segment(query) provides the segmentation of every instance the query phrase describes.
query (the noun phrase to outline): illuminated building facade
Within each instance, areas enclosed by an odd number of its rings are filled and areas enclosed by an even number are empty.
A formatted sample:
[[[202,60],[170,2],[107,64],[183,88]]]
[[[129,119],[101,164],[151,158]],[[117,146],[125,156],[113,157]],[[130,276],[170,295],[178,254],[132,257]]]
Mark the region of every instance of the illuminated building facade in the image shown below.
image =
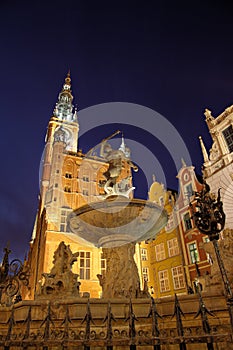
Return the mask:
[[[176,193],[170,190],[166,190],[163,185],[155,181],[155,178],[149,190],[149,200],[156,203],[165,208],[168,214],[169,218],[167,225],[158,233],[154,239],[146,244],[141,242],[141,254],[142,274],[144,274],[148,280],[148,285],[151,295],[155,297],[164,297],[171,296],[175,294],[183,294],[187,293],[187,285],[184,267],[183,264],[183,259],[178,228],[176,224],[176,218],[174,212],[174,207],[176,199]]]
[[[200,191],[202,189],[202,185],[197,178],[193,166],[188,166],[184,163],[177,176],[179,181],[179,196],[176,203],[176,211],[183,253],[186,272],[188,279],[188,285],[195,293],[197,277],[204,291],[205,287],[205,276],[210,273],[210,258],[204,248],[204,244],[209,241],[208,237],[200,233],[198,229],[194,225],[189,204],[194,192]]]
[[[226,223],[225,228],[233,229],[233,223],[232,201],[233,197],[233,154],[233,106],[229,106],[225,111],[215,118],[212,116],[211,111],[206,109],[205,112],[206,121],[212,141],[212,145],[209,154],[204,145],[202,138],[200,136],[200,141],[204,160],[203,169],[203,173],[207,183],[210,187],[210,190],[217,195],[218,189],[221,188],[221,196],[223,203],[226,216]]]

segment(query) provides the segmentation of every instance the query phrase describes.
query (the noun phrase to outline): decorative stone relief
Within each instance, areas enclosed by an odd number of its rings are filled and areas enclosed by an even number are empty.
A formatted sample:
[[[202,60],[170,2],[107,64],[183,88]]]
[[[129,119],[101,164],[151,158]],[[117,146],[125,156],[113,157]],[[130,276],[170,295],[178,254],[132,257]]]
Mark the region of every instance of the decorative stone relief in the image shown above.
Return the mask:
[[[212,146],[211,151],[210,149],[210,154],[209,159],[212,161],[218,160],[220,156],[220,153],[218,145],[216,141],[215,141]]]
[[[62,241],[54,253],[53,262],[53,266],[50,273],[44,273],[43,276],[44,280],[39,287],[37,293],[37,297],[44,297],[48,298],[49,296],[53,297],[54,296],[63,298],[65,294],[67,298],[67,296],[79,296],[79,287],[81,283],[78,280],[78,274],[74,274],[72,271],[72,267],[73,263],[77,260],[79,253],[72,253],[69,245],[67,245]]]
[[[232,270],[233,262],[233,229],[225,229],[223,232],[222,237],[219,241],[219,248],[220,252],[228,277],[230,283],[233,288],[233,268]],[[203,245],[206,252],[210,255],[212,263],[211,268],[211,274],[206,277],[206,283],[207,291],[219,290],[220,288],[223,292],[223,287],[221,274],[219,268],[215,253],[214,247],[211,241]]]
[[[99,279],[100,284],[102,287],[102,294],[103,298],[128,298],[149,297],[150,295],[146,287],[143,292],[140,289],[140,283],[138,271],[134,258],[135,248],[135,243],[129,243],[119,247],[111,248],[103,248],[103,256],[106,260],[106,264],[107,268],[105,275],[96,275]]]

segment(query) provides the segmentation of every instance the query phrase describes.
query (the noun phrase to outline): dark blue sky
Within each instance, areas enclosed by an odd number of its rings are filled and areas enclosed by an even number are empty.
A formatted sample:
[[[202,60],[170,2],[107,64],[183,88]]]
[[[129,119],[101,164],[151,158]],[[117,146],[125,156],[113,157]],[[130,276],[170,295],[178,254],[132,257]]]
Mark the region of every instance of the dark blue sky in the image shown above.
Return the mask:
[[[1,124],[0,150],[1,154],[0,193],[0,251],[9,239],[15,255],[22,257],[27,250],[37,206],[37,198],[39,190],[39,164],[44,145],[44,139],[46,128],[67,71],[71,68],[72,88],[79,110],[97,104],[117,101],[134,103],[148,107],[158,112],[174,125],[184,141],[190,153],[193,164],[200,174],[202,159],[199,145],[198,136],[202,134],[208,149],[210,140],[205,123],[203,113],[206,107],[213,111],[213,115],[217,115],[233,103],[233,47],[232,43],[233,31],[233,9],[230,2],[194,1],[179,2],[167,1],[142,2],[92,1],[6,1],[2,0],[0,6],[0,68],[1,84],[0,88],[1,108],[0,112]],[[176,170],[164,148],[156,139],[142,131],[123,127],[126,137],[135,139],[156,154],[162,165],[169,187],[177,187]],[[96,143],[115,130],[115,125],[95,130],[94,136],[90,134],[80,140],[80,146],[85,151]],[[137,194],[145,197],[147,189],[142,180],[142,187]],[[137,186],[140,187],[140,179],[137,177]],[[83,120],[79,120],[81,129]]]

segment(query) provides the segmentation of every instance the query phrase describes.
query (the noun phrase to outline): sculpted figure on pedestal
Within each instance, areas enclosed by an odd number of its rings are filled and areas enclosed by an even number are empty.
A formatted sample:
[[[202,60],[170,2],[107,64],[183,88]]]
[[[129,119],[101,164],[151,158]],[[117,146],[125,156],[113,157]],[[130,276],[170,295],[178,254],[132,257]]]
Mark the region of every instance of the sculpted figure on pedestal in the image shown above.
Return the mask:
[[[106,178],[106,182],[104,185],[104,189],[107,196],[116,195],[124,195],[128,197],[130,192],[135,188],[133,187],[126,187],[129,183],[130,177],[123,179],[119,182],[118,181],[119,176],[121,175],[122,169],[124,165],[124,160],[134,171],[138,171],[138,167],[129,159],[130,154],[128,149],[122,149],[114,150],[108,142],[103,142],[100,153],[101,157],[105,158],[106,162],[108,163],[108,167],[107,171],[103,174]]]
[[[64,293],[67,296],[79,296],[79,289],[80,283],[78,280],[78,274],[74,274],[72,271],[72,266],[75,261],[77,261],[78,253],[73,254],[69,246],[62,241],[54,253],[53,263],[54,265],[49,273],[43,273],[44,280],[37,294],[38,297],[53,295],[64,297]]]

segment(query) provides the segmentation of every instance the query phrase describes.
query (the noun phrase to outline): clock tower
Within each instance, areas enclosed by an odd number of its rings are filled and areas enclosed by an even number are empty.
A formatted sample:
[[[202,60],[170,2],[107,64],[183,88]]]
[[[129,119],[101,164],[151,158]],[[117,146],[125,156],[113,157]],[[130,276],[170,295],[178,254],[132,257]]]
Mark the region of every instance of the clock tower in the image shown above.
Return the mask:
[[[41,198],[44,205],[45,199],[45,195],[48,189],[49,183],[51,178],[51,174],[52,160],[54,157],[54,152],[56,151],[54,146],[56,142],[62,141],[65,146],[63,151],[68,151],[76,153],[78,146],[78,138],[79,126],[77,116],[77,111],[72,104],[73,98],[71,87],[71,81],[70,72],[68,72],[62,89],[58,96],[58,100],[55,106],[52,117],[50,119],[47,130],[45,141],[46,142],[44,152],[42,157],[41,172],[41,179],[40,183],[41,191]]]

